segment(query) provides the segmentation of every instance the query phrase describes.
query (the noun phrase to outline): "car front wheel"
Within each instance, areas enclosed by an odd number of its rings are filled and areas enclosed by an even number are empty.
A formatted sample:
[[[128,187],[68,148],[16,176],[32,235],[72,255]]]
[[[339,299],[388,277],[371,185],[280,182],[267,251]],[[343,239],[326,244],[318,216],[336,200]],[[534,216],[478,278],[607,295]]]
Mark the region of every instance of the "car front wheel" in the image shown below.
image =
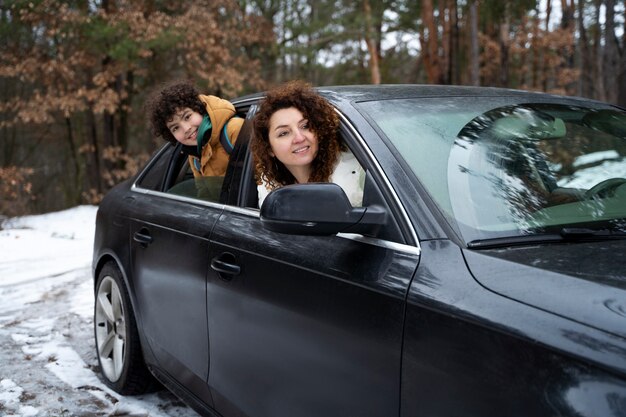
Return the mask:
[[[133,313],[128,292],[119,269],[114,263],[107,263],[98,274],[95,293],[94,325],[97,354],[105,384],[120,394],[128,395],[146,393],[154,388],[155,382],[145,365],[142,354],[136,322]]]

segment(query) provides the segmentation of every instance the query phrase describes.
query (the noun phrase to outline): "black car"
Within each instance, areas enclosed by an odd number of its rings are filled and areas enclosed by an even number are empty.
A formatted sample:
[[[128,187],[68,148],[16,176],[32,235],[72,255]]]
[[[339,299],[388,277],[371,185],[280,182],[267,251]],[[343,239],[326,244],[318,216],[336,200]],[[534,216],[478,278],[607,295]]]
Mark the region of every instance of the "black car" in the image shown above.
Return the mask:
[[[200,413],[210,416],[498,416],[626,416],[626,112],[602,102],[503,89],[408,85],[324,87],[318,89],[336,108],[341,120],[341,137],[366,171],[362,207],[351,207],[342,189],[334,184],[301,184],[272,191],[259,209],[250,152],[250,126],[262,94],[233,100],[239,115],[246,118],[224,177],[193,178],[181,148],[166,143],[136,177],[110,190],[98,210],[93,263],[95,286],[95,339],[104,381],[120,394],[137,394],[153,387],[154,377]]]

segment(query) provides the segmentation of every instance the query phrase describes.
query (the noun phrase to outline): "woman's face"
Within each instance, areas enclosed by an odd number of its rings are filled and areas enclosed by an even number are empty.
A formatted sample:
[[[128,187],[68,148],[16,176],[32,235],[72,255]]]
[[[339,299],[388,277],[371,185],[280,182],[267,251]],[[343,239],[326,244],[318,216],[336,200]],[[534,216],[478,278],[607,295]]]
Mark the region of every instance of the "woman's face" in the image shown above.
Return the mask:
[[[176,140],[184,145],[191,146],[197,146],[197,138],[198,129],[202,122],[203,116],[199,113],[189,108],[178,109],[166,125]]]
[[[271,115],[269,122],[269,141],[273,155],[286,166],[299,182],[303,182],[301,176],[295,173],[301,174],[306,171],[306,177],[308,178],[310,167],[318,152],[318,140],[316,135],[310,128],[309,123],[298,109],[291,107],[278,110]]]

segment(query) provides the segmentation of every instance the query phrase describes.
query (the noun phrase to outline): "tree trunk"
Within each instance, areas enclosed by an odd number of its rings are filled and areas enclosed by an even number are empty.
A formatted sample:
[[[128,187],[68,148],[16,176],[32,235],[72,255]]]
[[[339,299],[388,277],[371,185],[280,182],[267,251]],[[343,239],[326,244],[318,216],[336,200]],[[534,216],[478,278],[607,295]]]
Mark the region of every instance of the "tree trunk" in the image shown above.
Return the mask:
[[[125,154],[128,149],[128,112],[131,107],[133,97],[134,83],[134,73],[131,71],[126,71],[125,82],[120,75],[119,79],[118,90],[120,93],[124,91],[123,97],[120,103],[119,112],[119,125],[117,129],[118,144]]]
[[[575,0],[565,0],[561,0],[562,15],[561,28],[565,32],[566,36],[570,37],[571,41],[565,54],[562,63],[559,68],[561,72],[572,70],[576,68],[575,55],[574,50],[575,52],[576,27],[574,18],[576,9]],[[562,84],[567,94],[576,94],[576,86],[574,80],[566,84],[562,82]]]
[[[539,81],[539,74],[540,60],[541,50],[539,42],[539,24],[538,9],[536,8],[535,16],[532,17],[533,21],[532,26],[533,24],[533,35],[531,43],[532,64],[531,75],[531,80],[530,82],[532,89],[539,89],[540,82]]]
[[[450,57],[451,45],[450,38],[451,30],[450,11],[448,7],[448,0],[439,0],[439,23],[442,27],[441,48],[442,50],[440,56],[441,78],[441,84],[450,84]]]
[[[381,84],[381,79],[379,61],[378,41],[377,42],[373,25],[372,12],[370,5],[369,0],[364,0],[363,5],[365,17],[365,22],[366,26],[365,31],[365,40],[370,57],[369,64],[371,79],[371,84]]]
[[[570,2],[569,5],[567,0],[561,0],[561,7],[562,15],[561,24],[561,28],[566,29],[573,26],[574,14],[575,7],[574,0],[571,0],[571,4]]]
[[[439,58],[438,35],[437,29],[434,18],[434,12],[432,0],[422,0],[422,19],[424,28],[428,31],[428,35],[427,39],[424,39],[426,33],[422,30],[422,36],[419,38],[422,45],[422,52],[424,55],[424,60],[423,60],[426,70],[428,82],[432,84],[440,84],[442,79],[441,74],[441,70]]]
[[[603,62],[603,67],[604,77],[603,82],[605,89],[605,99],[612,103],[617,103],[618,96],[618,92],[615,86],[615,75],[619,74],[620,54],[618,43],[615,32],[615,0],[605,0],[606,13],[605,20],[605,34],[604,32],[605,44]]]
[[[622,38],[622,46],[620,62],[619,68],[619,72],[617,77],[618,87],[618,97],[617,104],[623,107],[626,107],[626,49],[626,31],[624,31]]]
[[[519,88],[528,87],[530,70],[528,72],[529,60],[533,58],[530,55],[530,48],[522,48],[517,55],[518,56],[515,68],[515,74],[517,78],[515,81],[515,88]],[[523,39],[516,39],[516,43],[520,44],[532,43],[532,36],[525,31],[530,26],[528,14],[521,17],[521,28],[523,28]]]
[[[543,60],[543,64],[541,72],[541,90],[545,92],[549,90],[548,81],[550,77],[549,74],[550,69],[546,59]],[[552,7],[551,0],[547,0],[546,5],[546,12],[545,31],[544,36],[550,33],[550,29],[549,25],[551,17]],[[545,54],[549,53],[549,47],[545,47],[547,48],[542,48],[544,53],[544,58],[545,58]]]
[[[262,80],[267,80],[270,85],[278,83],[281,79],[284,66],[279,64],[281,58],[285,58],[280,51],[280,46],[277,42],[273,42],[266,48],[260,49],[260,64],[258,68],[261,74]],[[268,32],[273,34],[277,32],[276,16],[283,6],[281,0],[271,0],[267,1],[257,1],[252,3],[256,4],[260,11],[261,15],[265,20],[269,26]],[[246,13],[246,3],[241,4],[242,13]]]
[[[89,151],[86,158],[87,161],[89,189],[94,189],[97,193],[101,193],[103,190],[103,184],[101,172],[100,161],[101,154],[100,153],[100,149],[98,141],[96,117],[92,111],[88,109],[87,113],[87,122],[90,134],[90,142]]]
[[[457,0],[449,0],[449,4],[451,23],[451,36],[450,41],[449,64],[449,74],[448,78],[451,84],[459,84],[460,82],[458,58],[459,48],[459,33],[458,10]]]
[[[479,74],[480,66],[479,44],[478,35],[478,11],[477,0],[472,0],[470,4],[470,11],[469,15],[470,21],[470,73],[471,85],[478,86],[480,85],[480,72]]]
[[[2,141],[2,152],[0,152],[2,159],[0,162],[0,167],[6,167],[12,165],[15,153],[16,147],[16,130],[15,126],[10,126],[3,125],[0,129],[0,134],[3,139]],[[3,122],[6,120],[2,120]]]
[[[81,198],[82,186],[81,182],[82,174],[79,162],[78,161],[78,151],[74,140],[71,121],[69,117],[65,117],[65,123],[67,132],[67,136],[66,136],[70,150],[70,156],[74,171],[70,177],[73,177],[73,184],[67,191],[71,200],[65,203],[74,204],[81,204]]]
[[[306,78],[313,80],[315,84],[319,84],[319,78],[317,68],[317,60],[319,48],[317,43],[319,35],[314,31],[307,31],[307,39],[310,46],[308,47],[305,55],[306,57]],[[320,19],[319,12],[320,6],[319,8],[318,0],[309,0],[310,14],[310,20],[313,24],[314,27],[317,26]]]
[[[600,11],[602,3],[602,0],[595,0],[595,20],[594,27],[595,25],[593,47],[593,59],[592,76],[594,88],[594,93],[593,98],[600,100],[605,100],[605,96],[603,62],[602,44],[601,41],[602,36],[601,32]]]
[[[585,0],[578,0],[578,25],[580,49],[581,53],[580,59],[581,61],[580,65],[581,71],[580,80],[579,95],[585,97],[589,98],[593,97],[592,67],[591,62],[592,62],[589,41],[587,34],[587,30],[584,25],[584,14]]]
[[[509,60],[510,40],[509,25],[508,20],[500,25],[499,37],[500,43],[500,68],[499,85],[502,87],[508,87],[509,77]]]

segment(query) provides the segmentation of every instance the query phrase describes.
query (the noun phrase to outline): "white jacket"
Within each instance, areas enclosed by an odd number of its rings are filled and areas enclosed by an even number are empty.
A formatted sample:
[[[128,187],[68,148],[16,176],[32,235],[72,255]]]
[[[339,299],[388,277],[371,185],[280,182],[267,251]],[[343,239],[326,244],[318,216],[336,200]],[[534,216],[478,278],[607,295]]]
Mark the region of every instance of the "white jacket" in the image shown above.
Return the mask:
[[[359,207],[362,205],[363,193],[363,187],[365,174],[363,169],[352,153],[348,152],[342,152],[335,168],[330,178],[330,182],[337,184],[343,189],[353,207]],[[259,203],[259,208],[264,200],[271,190],[267,188],[266,182],[257,186]]]

